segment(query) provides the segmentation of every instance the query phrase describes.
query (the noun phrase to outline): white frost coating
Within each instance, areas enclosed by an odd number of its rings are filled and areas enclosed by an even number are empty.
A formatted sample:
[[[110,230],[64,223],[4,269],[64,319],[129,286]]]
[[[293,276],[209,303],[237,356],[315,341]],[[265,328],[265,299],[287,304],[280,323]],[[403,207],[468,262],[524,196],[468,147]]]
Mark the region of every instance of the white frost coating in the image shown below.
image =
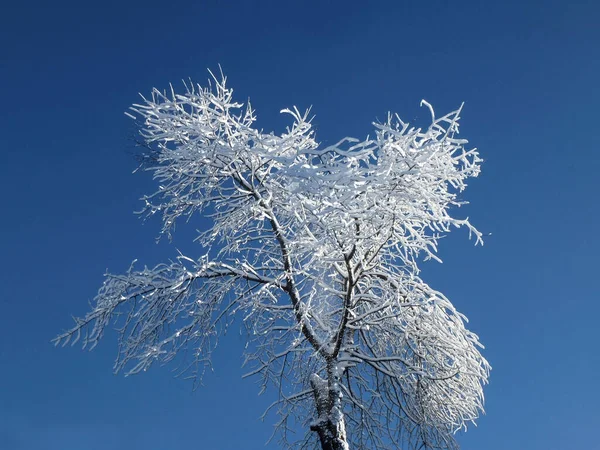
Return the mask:
[[[247,360],[266,385],[272,383],[280,388],[280,401],[273,405],[280,414],[279,429],[284,431],[296,420],[308,425],[315,416],[314,385],[333,393],[325,419],[350,426],[344,448],[395,448],[402,445],[454,447],[453,433],[476,419],[483,410],[483,386],[491,368],[479,352],[479,338],[464,327],[465,319],[444,296],[419,279],[419,262],[424,259],[436,259],[438,239],[453,228],[466,227],[479,244],[482,236],[467,220],[452,216],[467,178],[479,175],[481,161],[476,150],[465,150],[466,140],[457,139],[460,109],[436,119],[430,103],[422,102],[431,112],[433,123],[426,129],[414,128],[391,114],[384,123],[375,124],[375,138],[361,141],[350,137],[323,148],[315,140],[308,115],[293,109],[282,110],[294,121],[283,135],[265,134],[252,126],[255,119],[253,108],[235,102],[225,79],[214,79],[214,87],[206,89],[189,85],[184,94],[153,92],[150,98],[132,108],[133,115],[142,119],[142,136],[153,152],[147,155],[147,166],[159,184],[157,192],[144,198],[146,212],[163,216],[162,233],[169,236],[177,220],[200,212],[212,218],[213,224],[197,236],[205,254],[195,260],[180,253],[173,262],[137,271],[132,267],[123,275],[108,274],[89,313],[55,341],[65,343],[84,332],[84,345],[94,347],[112,318],[119,320],[120,352],[114,369],[135,373],[145,370],[155,361],[170,362],[182,349],[190,350],[193,375],[207,363],[216,341],[218,325],[231,313],[242,313],[254,342],[248,348]]]

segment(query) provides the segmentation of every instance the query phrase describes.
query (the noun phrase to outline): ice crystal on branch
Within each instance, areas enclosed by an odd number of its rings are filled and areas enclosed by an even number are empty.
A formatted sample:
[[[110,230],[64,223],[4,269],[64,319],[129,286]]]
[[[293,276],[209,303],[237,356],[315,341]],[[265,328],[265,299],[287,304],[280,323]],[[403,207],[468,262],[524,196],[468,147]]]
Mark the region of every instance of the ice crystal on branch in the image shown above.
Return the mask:
[[[454,217],[467,178],[478,176],[481,161],[476,151],[464,148],[467,141],[458,138],[460,109],[437,119],[426,101],[433,122],[425,129],[412,127],[394,115],[375,125],[374,139],[346,139],[325,148],[315,140],[308,113],[285,109],[293,124],[282,135],[266,134],[254,128],[254,110],[235,101],[225,79],[215,79],[209,89],[189,84],[183,94],[153,91],[151,97],[132,107],[132,117],[142,119],[141,135],[152,152],[148,168],[159,185],[157,192],[144,198],[146,213],[162,215],[162,233],[169,236],[178,220],[204,213],[212,223],[196,237],[204,253],[196,258],[181,254],[167,264],[136,271],[133,266],[123,275],[108,274],[88,314],[55,341],[64,343],[83,334],[83,345],[94,347],[113,318],[118,322],[120,349],[115,368],[131,374],[145,370],[155,362],[169,362],[183,349],[191,353],[191,371],[202,369],[214,347],[216,325],[230,314],[241,313],[253,342],[246,356],[252,374],[279,388],[280,398],[273,406],[281,414],[278,427],[284,436],[291,423],[304,423],[324,449],[393,448],[406,444],[431,448],[454,447],[453,433],[476,419],[483,408],[483,385],[487,382],[490,366],[480,353],[478,337],[465,328],[465,319],[446,298],[419,278],[419,261],[437,258],[437,241],[453,228],[465,227],[478,243],[482,236],[467,219]]]

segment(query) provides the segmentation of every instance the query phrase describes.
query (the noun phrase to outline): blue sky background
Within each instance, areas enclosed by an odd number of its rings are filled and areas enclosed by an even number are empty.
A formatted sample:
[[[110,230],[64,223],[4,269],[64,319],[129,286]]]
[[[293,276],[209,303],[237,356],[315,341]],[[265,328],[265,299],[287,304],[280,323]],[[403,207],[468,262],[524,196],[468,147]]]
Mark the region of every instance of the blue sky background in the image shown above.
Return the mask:
[[[232,329],[215,354],[213,371],[195,394],[188,382],[173,379],[167,367],[129,378],[110,374],[116,347],[112,334],[92,353],[52,347],[49,340],[70,323],[70,314],[84,314],[106,271],[123,272],[134,258],[150,265],[175,255],[168,243],[153,244],[160,227],[158,221],[141,222],[132,212],[140,207],[139,197],[154,190],[148,174],[134,174],[133,122],[122,113],[142,94],[188,77],[204,82],[207,69],[221,64],[240,100],[251,97],[262,128],[280,131],[286,122],[277,112],[286,106],[313,107],[319,140],[329,143],[347,135],[362,137],[371,131],[370,123],[392,110],[406,119],[426,122],[428,111],[417,106],[423,97],[444,114],[465,102],[461,132],[486,160],[481,177],[472,182],[464,197],[472,202],[464,212],[488,236],[485,247],[474,247],[460,231],[440,246],[444,264],[426,263],[423,277],[451,298],[486,345],[485,355],[494,367],[486,395],[487,416],[460,438],[463,449],[598,449],[600,389],[598,254],[600,143],[597,123],[600,65],[600,4],[594,1],[444,2],[290,2],[214,1],[8,2],[0,13],[0,84],[2,88],[0,162],[0,448],[8,450],[164,450],[194,448],[209,450],[279,448],[276,444],[264,447],[273,427],[257,420],[271,397],[259,395],[254,380],[240,380],[243,336]],[[175,244],[193,257],[193,244],[178,238]]]

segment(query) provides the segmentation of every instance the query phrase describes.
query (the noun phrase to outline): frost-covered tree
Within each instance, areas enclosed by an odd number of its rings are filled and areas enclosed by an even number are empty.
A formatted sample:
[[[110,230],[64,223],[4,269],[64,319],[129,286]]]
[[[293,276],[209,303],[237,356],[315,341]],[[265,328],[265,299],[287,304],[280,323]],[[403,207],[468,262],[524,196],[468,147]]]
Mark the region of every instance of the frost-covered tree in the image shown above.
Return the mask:
[[[480,353],[478,337],[464,327],[465,319],[445,296],[419,278],[419,261],[437,258],[437,241],[452,228],[465,227],[478,243],[482,235],[465,219],[457,219],[450,213],[463,203],[456,196],[466,187],[465,179],[479,175],[481,161],[476,150],[465,150],[466,141],[457,138],[460,109],[437,119],[426,101],[433,123],[426,129],[415,128],[390,114],[384,123],[376,123],[374,137],[361,140],[346,138],[328,147],[317,142],[307,113],[285,109],[293,123],[281,136],[254,129],[255,114],[251,107],[235,102],[223,76],[206,88],[187,84],[184,94],[153,92],[151,98],[131,107],[132,117],[140,119],[142,137],[149,149],[146,167],[160,185],[155,193],[144,198],[146,214],[162,216],[162,234],[169,236],[178,220],[202,214],[211,224],[198,234],[200,257],[179,254],[167,263],[139,270],[132,267],[122,275],[108,274],[88,313],[54,341],[58,344],[82,339],[84,347],[93,348],[113,321],[120,337],[115,370],[135,374],[157,362],[166,363],[185,353],[178,361],[198,379],[216,343],[220,323],[240,313],[248,331],[246,362],[265,388],[273,384],[279,393],[273,407],[279,416],[277,427],[286,443],[319,446],[324,450],[455,447],[454,433],[476,419],[483,408],[483,388],[491,368]],[[288,442],[286,430],[303,423],[307,433],[302,441]]]

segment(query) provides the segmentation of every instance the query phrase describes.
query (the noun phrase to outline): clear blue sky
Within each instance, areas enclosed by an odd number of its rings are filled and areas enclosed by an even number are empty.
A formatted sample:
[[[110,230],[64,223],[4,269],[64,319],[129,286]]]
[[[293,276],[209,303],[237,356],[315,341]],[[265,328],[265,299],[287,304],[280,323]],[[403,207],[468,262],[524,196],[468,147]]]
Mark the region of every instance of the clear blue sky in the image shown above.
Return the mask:
[[[142,94],[188,77],[204,82],[207,69],[221,64],[242,101],[251,96],[262,128],[280,130],[285,123],[277,112],[286,106],[313,107],[319,139],[328,143],[347,135],[363,136],[371,130],[370,123],[392,110],[409,120],[425,120],[429,113],[417,106],[423,97],[444,113],[465,102],[462,132],[486,159],[481,177],[473,182],[464,197],[472,202],[465,212],[482,231],[491,234],[483,248],[474,248],[462,232],[445,240],[440,249],[445,264],[427,263],[423,277],[453,300],[486,345],[485,354],[494,367],[486,395],[487,414],[460,439],[464,449],[599,449],[600,390],[598,254],[600,142],[596,115],[600,101],[600,3],[594,1],[412,2],[329,2],[175,1],[7,2],[0,13],[1,152],[0,167],[0,449],[13,450],[82,450],[261,449],[271,432],[271,423],[257,420],[270,397],[260,397],[254,380],[240,380],[243,337],[233,329],[215,354],[214,370],[194,394],[188,381],[174,380],[168,368],[158,368],[130,379],[111,375],[116,340],[110,335],[93,353],[51,347],[50,338],[70,324],[70,314],[84,314],[106,271],[122,272],[135,257],[151,265],[175,254],[172,246],[154,244],[159,222],[143,223],[131,213],[140,207],[139,197],[154,187],[148,175],[131,173],[135,167],[131,139],[136,129],[122,112]],[[176,244],[192,256],[194,246],[179,238]]]

